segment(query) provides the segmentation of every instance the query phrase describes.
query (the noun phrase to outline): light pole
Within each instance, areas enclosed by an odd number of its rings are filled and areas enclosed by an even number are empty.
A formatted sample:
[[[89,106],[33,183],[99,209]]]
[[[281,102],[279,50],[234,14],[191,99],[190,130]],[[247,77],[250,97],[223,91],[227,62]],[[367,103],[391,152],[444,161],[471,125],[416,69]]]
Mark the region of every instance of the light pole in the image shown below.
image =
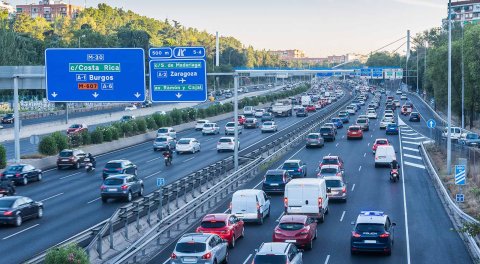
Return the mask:
[[[451,59],[452,53],[452,45],[451,26],[452,28],[451,21],[451,0],[449,0],[448,7],[448,103],[447,110],[448,108],[447,115],[447,169],[447,173],[451,175],[451,89],[452,69],[452,63]]]
[[[462,117],[461,124],[463,130],[465,127],[464,121],[465,123],[464,109],[464,97],[465,99],[464,92],[464,26],[463,15],[462,17],[461,25],[462,31],[462,37],[461,56],[461,105],[462,103],[461,112],[461,119]]]
[[[417,62],[416,71],[416,92],[418,96],[419,92],[419,50],[417,47],[417,54],[416,58]]]

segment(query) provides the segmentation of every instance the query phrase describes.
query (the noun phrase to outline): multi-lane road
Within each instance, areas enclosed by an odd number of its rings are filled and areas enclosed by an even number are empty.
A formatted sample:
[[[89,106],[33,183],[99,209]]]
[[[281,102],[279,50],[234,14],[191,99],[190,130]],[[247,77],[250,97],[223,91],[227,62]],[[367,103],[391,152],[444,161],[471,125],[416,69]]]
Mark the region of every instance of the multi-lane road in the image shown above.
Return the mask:
[[[284,160],[291,158],[300,159],[308,164],[309,177],[316,177],[316,169],[323,155],[338,155],[342,157],[346,165],[345,173],[348,184],[348,201],[344,203],[332,203],[326,221],[318,226],[318,238],[314,243],[314,249],[303,253],[303,263],[473,263],[458,233],[451,230],[453,226],[438,197],[418,151],[418,143],[426,139],[407,125],[412,125],[406,118],[401,118],[405,124],[401,126],[399,135],[386,136],[385,131],[379,129],[380,119],[372,121],[369,132],[365,132],[363,140],[346,140],[346,128],[340,129],[335,142],[327,142],[322,149],[307,149],[303,146],[293,150],[282,160],[270,168],[280,167]],[[362,210],[382,210],[397,224],[394,234],[394,244],[391,257],[374,254],[350,255],[350,246],[351,224]],[[237,242],[234,249],[230,250],[230,263],[241,264],[251,263],[256,249],[264,242],[271,242],[273,231],[283,213],[283,195],[273,195],[272,199],[271,216],[262,225],[250,224],[246,226],[245,237]],[[371,147],[375,139],[387,137],[397,152],[397,158],[401,160],[402,168],[401,182],[393,183],[389,182],[389,168],[375,168]],[[167,263],[175,243],[161,251],[150,263]],[[430,110],[422,105],[421,101],[412,99],[417,109],[425,118],[434,118]],[[248,188],[261,188],[263,175],[259,175],[256,179],[243,187]],[[215,212],[225,212],[230,201],[226,199]],[[413,125],[423,133],[423,123]],[[383,116],[384,102],[378,112],[380,117]],[[354,121],[358,113],[350,120]],[[194,232],[194,228],[187,231]],[[365,111],[365,106],[360,112]]]
[[[146,193],[156,190],[156,178],[161,177],[165,178],[167,184],[228,156],[233,153],[217,153],[216,148],[217,141],[223,134],[223,128],[228,120],[223,120],[218,123],[221,128],[221,134],[216,136],[202,136],[201,131],[188,130],[178,133],[176,138],[187,137],[194,137],[200,140],[201,146],[201,152],[194,154],[175,155],[172,166],[168,167],[164,166],[161,152],[153,152],[152,142],[148,142],[101,155],[97,159],[97,172],[88,175],[84,170],[49,170],[44,172],[44,176],[42,181],[18,187],[17,191],[19,195],[27,196],[35,200],[43,201],[45,205],[45,213],[42,219],[25,222],[20,228],[7,227],[0,229],[0,255],[2,255],[2,262],[9,263],[17,263],[30,257],[110,217],[114,210],[125,203],[111,201],[104,205],[100,199],[101,171],[107,161],[118,159],[129,159],[138,166],[139,177],[143,179]],[[286,118],[277,118],[279,129],[278,133],[262,134],[259,129],[245,129],[240,136],[241,149],[240,156],[293,130],[299,123],[316,118],[320,113],[328,111],[328,107],[318,112],[305,118],[290,117]],[[348,98],[341,98],[341,103]],[[31,238],[35,239],[33,244]]]

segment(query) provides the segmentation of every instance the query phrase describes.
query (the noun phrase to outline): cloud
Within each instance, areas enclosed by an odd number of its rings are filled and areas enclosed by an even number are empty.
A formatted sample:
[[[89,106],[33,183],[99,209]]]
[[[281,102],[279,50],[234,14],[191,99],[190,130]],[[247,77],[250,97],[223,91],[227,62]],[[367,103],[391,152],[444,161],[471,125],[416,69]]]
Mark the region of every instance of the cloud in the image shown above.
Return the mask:
[[[438,3],[441,1],[431,0],[393,0],[396,2],[408,5],[422,6],[426,7],[430,7],[443,9],[447,9],[448,5],[449,4],[444,4]]]

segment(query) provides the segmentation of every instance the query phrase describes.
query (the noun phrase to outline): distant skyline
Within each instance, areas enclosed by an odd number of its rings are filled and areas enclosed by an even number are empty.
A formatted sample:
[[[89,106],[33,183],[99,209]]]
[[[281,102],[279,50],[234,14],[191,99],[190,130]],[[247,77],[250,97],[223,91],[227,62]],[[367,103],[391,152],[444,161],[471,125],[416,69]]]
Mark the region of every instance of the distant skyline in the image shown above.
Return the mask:
[[[161,20],[167,19],[179,21],[182,25],[208,31],[213,34],[217,31],[223,36],[234,36],[247,46],[251,45],[257,49],[275,50],[294,49],[304,50],[307,57],[321,57],[351,53],[367,54],[406,35],[408,28],[413,36],[429,28],[441,26],[441,20],[447,16],[447,1],[443,0],[288,0],[244,0],[236,2],[221,0],[177,0],[173,1],[135,0],[122,0],[110,1],[86,0],[87,7],[95,7],[100,3],[131,10],[142,15]],[[10,0],[11,5],[39,2],[30,0]],[[65,0],[64,2],[84,6],[85,0]],[[391,46],[389,50],[396,50],[403,41]],[[406,49],[405,45],[397,51],[402,52]]]

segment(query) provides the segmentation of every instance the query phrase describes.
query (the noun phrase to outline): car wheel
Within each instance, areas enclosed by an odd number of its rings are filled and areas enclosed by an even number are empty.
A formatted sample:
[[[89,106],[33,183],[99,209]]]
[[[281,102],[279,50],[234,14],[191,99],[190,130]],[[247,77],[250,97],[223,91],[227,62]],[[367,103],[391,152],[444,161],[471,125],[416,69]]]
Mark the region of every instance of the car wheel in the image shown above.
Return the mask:
[[[37,214],[37,218],[39,219],[43,217],[43,209],[44,208],[40,207],[39,206]]]
[[[127,201],[130,202],[132,201],[132,195],[131,191],[129,191],[126,198]]]
[[[74,168],[78,170],[80,167],[80,163],[78,162],[74,165],[76,167]]]
[[[25,176],[22,181],[23,186],[24,185],[27,185],[28,183],[28,178]]]
[[[57,166],[57,170],[61,170],[63,168],[61,166]]]
[[[138,171],[139,170],[135,169],[134,174],[136,177],[138,175]]]
[[[108,199],[109,198],[103,197],[101,197],[102,203],[107,203]]]
[[[225,258],[223,262],[225,264],[227,264],[229,261],[229,253],[227,250]]]
[[[244,238],[244,235],[245,229],[246,228],[242,227],[242,231],[240,237],[240,238]]]
[[[20,227],[22,224],[22,220],[23,220],[21,216],[19,215],[17,215],[15,219],[15,224],[13,224],[17,227]]]
[[[235,246],[235,235],[234,237],[233,235],[232,240],[229,244],[229,248],[233,249]]]
[[[313,237],[308,244],[306,246],[307,249],[310,250],[313,248]]]
[[[264,219],[263,213],[262,215],[258,222],[260,225],[263,225]]]
[[[42,173],[39,173],[37,176],[37,181],[41,181],[43,176],[42,177]]]
[[[138,194],[139,196],[143,196],[144,191],[144,187],[142,185]]]
[[[266,217],[270,217],[270,207],[269,207]]]
[[[317,227],[315,230],[314,238],[312,239],[317,239]]]
[[[319,218],[319,222],[322,223],[324,223],[325,219],[325,214],[322,214],[321,218]]]

